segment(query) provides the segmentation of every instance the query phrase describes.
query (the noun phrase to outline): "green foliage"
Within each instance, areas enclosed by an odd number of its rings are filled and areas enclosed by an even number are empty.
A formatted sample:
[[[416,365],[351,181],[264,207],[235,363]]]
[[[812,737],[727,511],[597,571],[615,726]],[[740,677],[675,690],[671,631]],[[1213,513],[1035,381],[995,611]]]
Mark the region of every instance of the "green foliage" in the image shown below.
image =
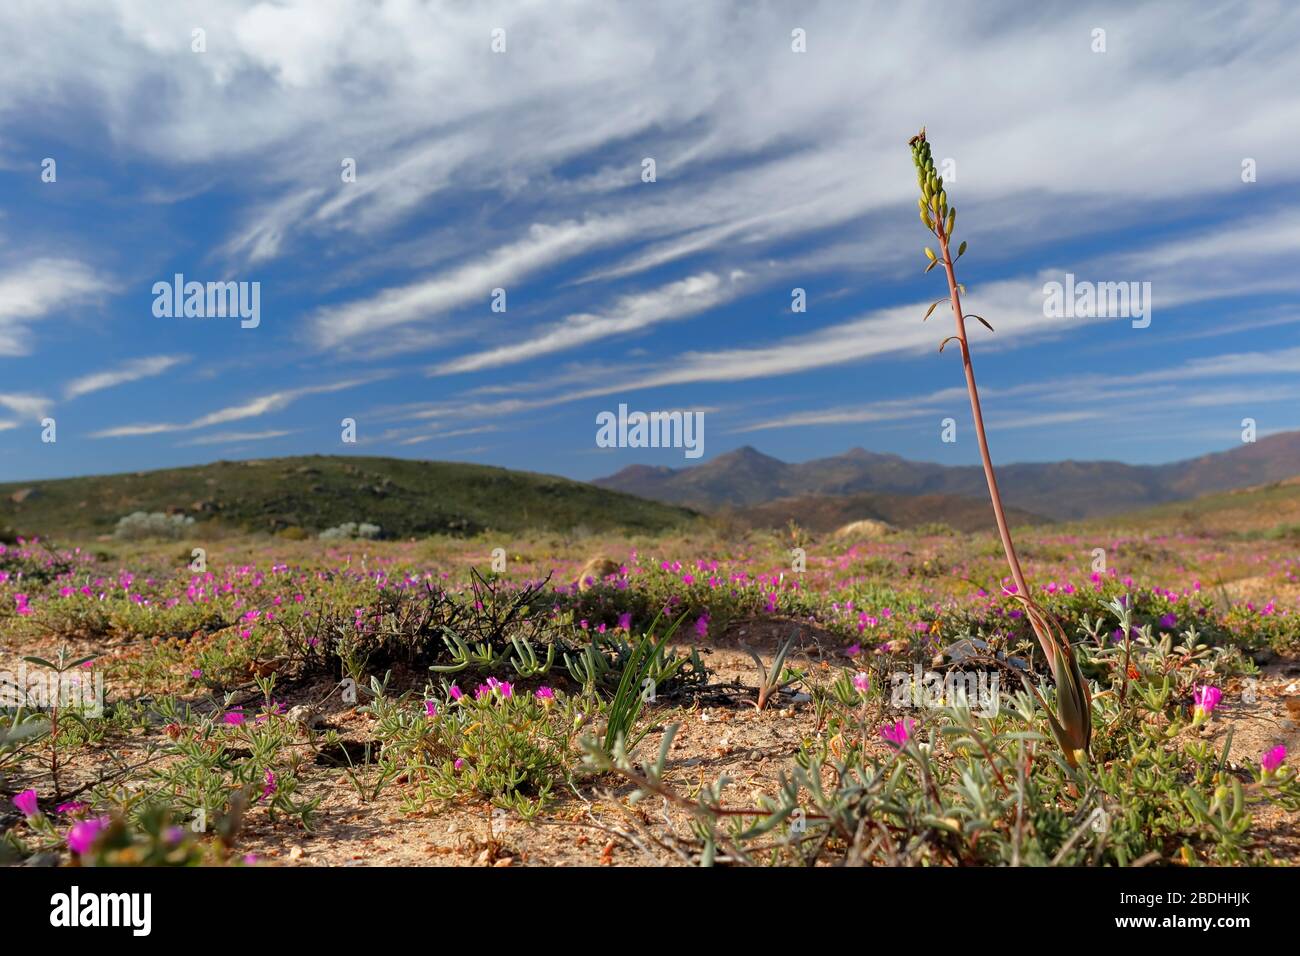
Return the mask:
[[[379,696],[367,709],[375,715],[377,732],[384,745],[379,767],[383,780],[403,776],[412,784],[403,804],[410,811],[451,804],[468,798],[484,798],[531,819],[547,805],[554,787],[566,779],[573,737],[587,718],[573,700],[558,693],[546,701],[518,690],[511,683],[494,681],[472,693],[451,694],[450,685],[439,697],[427,699],[436,712],[416,708],[407,694],[397,700]]]

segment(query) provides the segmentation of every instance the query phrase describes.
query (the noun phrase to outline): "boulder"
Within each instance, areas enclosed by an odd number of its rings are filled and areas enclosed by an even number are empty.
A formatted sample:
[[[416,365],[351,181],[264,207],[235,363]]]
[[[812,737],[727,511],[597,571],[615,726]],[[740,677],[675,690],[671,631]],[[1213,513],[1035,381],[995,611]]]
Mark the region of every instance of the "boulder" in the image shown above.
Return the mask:
[[[833,537],[838,540],[850,539],[863,540],[878,540],[887,536],[895,530],[891,525],[886,522],[874,519],[864,519],[841,526],[833,533]]]

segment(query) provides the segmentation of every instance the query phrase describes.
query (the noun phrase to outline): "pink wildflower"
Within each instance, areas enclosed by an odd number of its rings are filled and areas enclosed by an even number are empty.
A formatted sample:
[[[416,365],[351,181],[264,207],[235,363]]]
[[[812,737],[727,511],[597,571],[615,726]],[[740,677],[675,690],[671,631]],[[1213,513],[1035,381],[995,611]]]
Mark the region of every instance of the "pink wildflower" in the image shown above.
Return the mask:
[[[79,821],[69,829],[66,839],[67,845],[73,852],[79,855],[87,853],[93,846],[98,837],[108,824],[108,817],[102,816]]]
[[[1222,690],[1210,684],[1193,689],[1193,725],[1196,726],[1204,722],[1217,707],[1222,697]]]
[[[1260,760],[1264,778],[1268,779],[1282,766],[1287,754],[1285,745],[1279,745],[1263,753]]]
[[[28,819],[39,815],[38,798],[35,789],[29,789],[20,793],[13,798],[13,803]]]
[[[915,721],[908,719],[897,721],[893,726],[880,728],[880,736],[887,742],[901,748],[910,740],[915,726]]]

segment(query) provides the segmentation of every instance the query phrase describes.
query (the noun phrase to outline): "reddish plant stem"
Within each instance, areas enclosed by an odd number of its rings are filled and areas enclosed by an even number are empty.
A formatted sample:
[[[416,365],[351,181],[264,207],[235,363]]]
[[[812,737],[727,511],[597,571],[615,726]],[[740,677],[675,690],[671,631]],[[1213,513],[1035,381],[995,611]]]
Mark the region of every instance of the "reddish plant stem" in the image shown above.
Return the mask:
[[[946,273],[961,352],[964,372],[979,450],[997,526],[1004,551],[1018,594],[1027,599],[1030,595],[1010,533],[988,445],[968,341],[957,281],[942,218],[936,216],[936,234],[939,243],[942,263]],[[1055,649],[1048,636],[1041,633],[1034,623],[1035,632],[1051,667],[1055,658]]]

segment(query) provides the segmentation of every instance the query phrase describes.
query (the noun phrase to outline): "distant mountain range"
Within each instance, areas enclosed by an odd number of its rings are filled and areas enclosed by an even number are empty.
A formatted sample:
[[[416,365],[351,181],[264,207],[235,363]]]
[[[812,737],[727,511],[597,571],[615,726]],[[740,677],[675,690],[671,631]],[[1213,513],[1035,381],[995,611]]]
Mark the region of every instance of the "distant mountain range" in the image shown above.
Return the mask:
[[[863,519],[876,519],[901,528],[940,522],[962,532],[993,527],[983,474],[978,466],[952,467],[859,450],[793,465],[745,447],[693,467],[679,469],[633,466],[589,484],[558,477],[470,464],[354,456],[315,456],[230,462],[136,473],[0,484],[0,541],[19,535],[111,534],[120,518],[135,511],[162,512],[219,527],[307,536],[350,521],[378,524],[386,536],[586,529],[594,531],[657,532],[689,528],[706,512],[743,527],[781,528],[791,520],[817,534]],[[1092,517],[1151,508],[1150,520],[1192,522],[1260,520],[1296,524],[1300,508],[1300,475],[1300,432],[1287,432],[1228,451],[1161,466],[1137,466],[1114,462],[1066,462],[1004,465],[997,471],[1012,522],[1019,524]],[[1190,502],[1204,495],[1220,495],[1217,500]],[[1220,496],[1245,487],[1252,493]]]
[[[692,467],[674,468],[634,465],[592,483],[600,487],[708,512],[753,509],[786,499],[856,495],[910,496],[935,495],[987,501],[987,490],[982,468],[912,461],[896,455],[875,453],[856,448],[837,456],[800,463],[786,463],[747,446]],[[1300,474],[1300,432],[1284,432],[1233,449],[1163,465],[1133,465],[1115,461],[1028,463],[998,465],[997,474],[1006,505],[1029,515],[1065,520],[1112,514],[1223,491],[1280,481]],[[880,499],[894,509],[899,504]],[[946,520],[942,513],[933,520]]]

